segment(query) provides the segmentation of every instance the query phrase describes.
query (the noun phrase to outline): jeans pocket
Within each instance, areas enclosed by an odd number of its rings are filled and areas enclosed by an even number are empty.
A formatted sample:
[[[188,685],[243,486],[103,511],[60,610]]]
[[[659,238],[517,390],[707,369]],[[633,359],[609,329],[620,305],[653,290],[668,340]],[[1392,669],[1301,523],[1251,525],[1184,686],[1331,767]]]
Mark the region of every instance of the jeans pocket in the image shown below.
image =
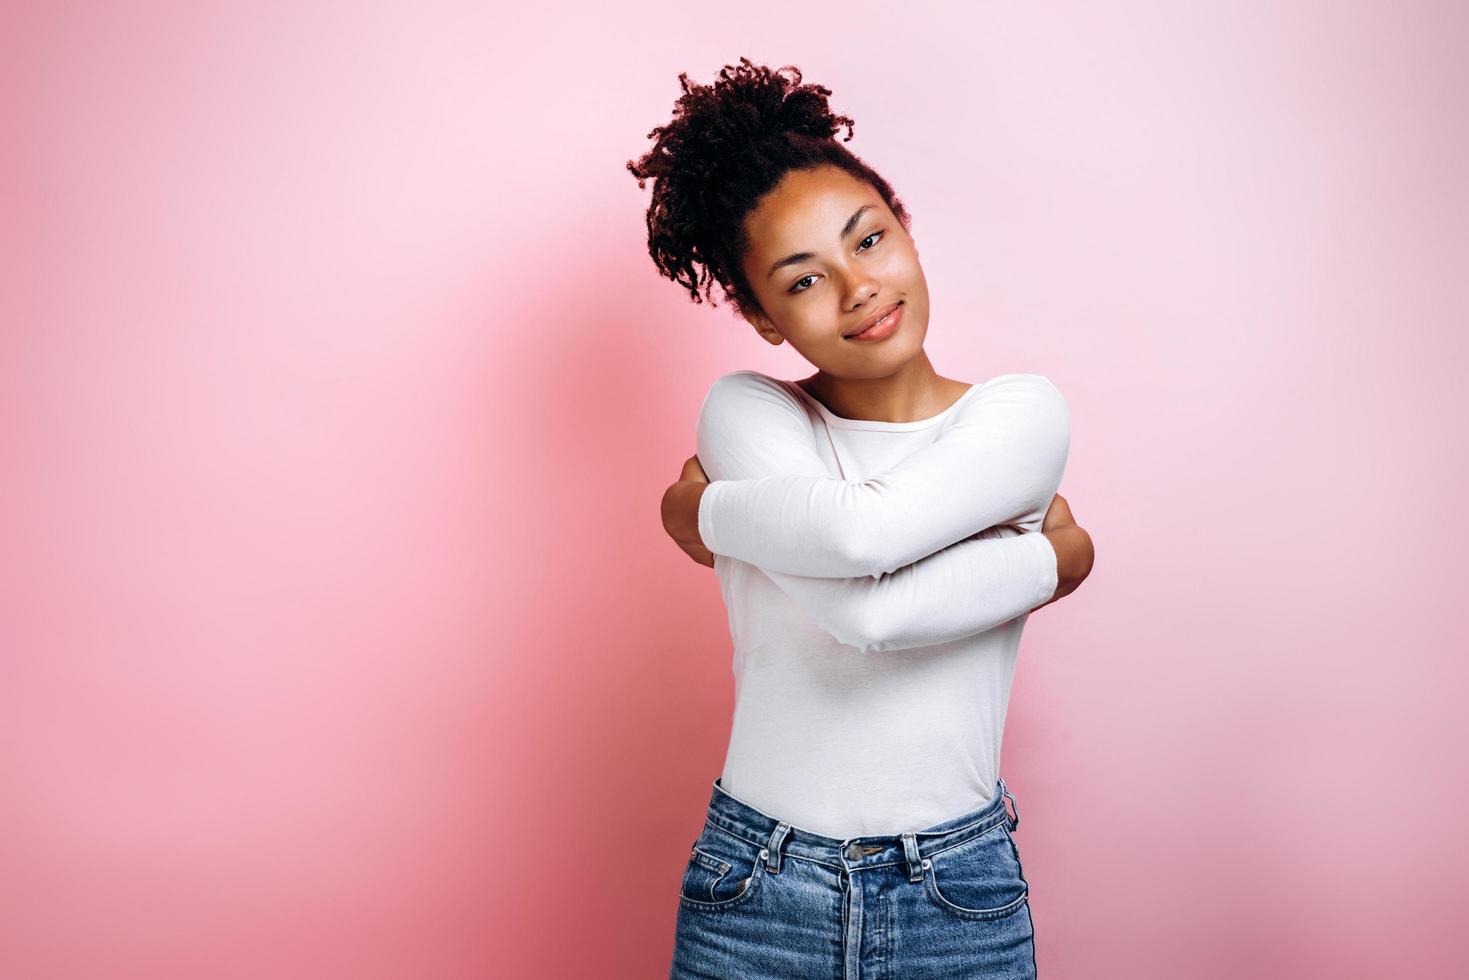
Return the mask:
[[[693,845],[680,886],[680,902],[687,908],[703,911],[723,911],[747,901],[757,890],[764,877],[764,849],[750,842],[713,827],[708,824]]]
[[[925,887],[931,902],[951,915],[970,920],[992,920],[1006,917],[1020,910],[1028,900],[1028,885],[1023,877],[1007,827],[1003,823],[975,837],[930,855],[925,861]]]

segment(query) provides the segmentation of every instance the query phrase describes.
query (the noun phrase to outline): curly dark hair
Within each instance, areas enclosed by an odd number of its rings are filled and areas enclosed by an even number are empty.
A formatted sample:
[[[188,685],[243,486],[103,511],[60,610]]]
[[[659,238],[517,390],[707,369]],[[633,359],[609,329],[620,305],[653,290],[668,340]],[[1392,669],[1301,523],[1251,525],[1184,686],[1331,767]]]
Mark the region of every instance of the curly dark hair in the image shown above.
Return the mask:
[[[851,118],[833,113],[827,101],[832,91],[817,84],[801,84],[802,73],[793,65],[774,70],[741,57],[739,66],[725,65],[713,85],[690,84],[686,71],[678,76],[684,94],[677,99],[672,121],[647,133],[656,143],[640,160],[626,162],[641,189],[648,178],[656,181],[646,217],[649,252],[660,274],[687,288],[695,304],[704,300],[717,307],[710,290],[716,281],[737,314],[763,311],[741,268],[748,242],[743,220],[787,172],[831,164],[872,185],[907,231],[911,219],[887,181],[834,138],[844,125],[850,142],[855,127]]]

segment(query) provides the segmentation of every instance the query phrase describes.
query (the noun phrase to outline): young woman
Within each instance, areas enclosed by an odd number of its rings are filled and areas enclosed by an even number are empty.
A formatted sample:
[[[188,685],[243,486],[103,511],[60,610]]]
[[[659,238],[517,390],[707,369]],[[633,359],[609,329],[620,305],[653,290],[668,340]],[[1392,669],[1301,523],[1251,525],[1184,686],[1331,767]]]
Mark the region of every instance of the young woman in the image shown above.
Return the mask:
[[[736,705],[727,756],[681,882],[671,977],[965,978],[1034,976],[1033,923],[1016,843],[1020,812],[999,773],[1000,745],[1018,644],[1030,611],[1072,592],[1092,568],[1092,543],[1057,492],[1069,450],[1070,418],[1062,395],[1043,375],[1010,373],[973,385],[939,376],[924,351],[930,304],[907,213],[888,183],[834,139],[852,120],[829,111],[826,89],[742,59],[710,86],[684,85],[671,122],[650,132],[656,145],[629,168],[639,181],[656,181],[647,217],[650,252],[661,273],[707,299],[715,281],[740,315],[770,344],[789,343],[817,370],[796,383],[741,370],[717,378],[699,409],[696,455],[662,500],[665,528],[686,552],[718,574],[733,640]]]

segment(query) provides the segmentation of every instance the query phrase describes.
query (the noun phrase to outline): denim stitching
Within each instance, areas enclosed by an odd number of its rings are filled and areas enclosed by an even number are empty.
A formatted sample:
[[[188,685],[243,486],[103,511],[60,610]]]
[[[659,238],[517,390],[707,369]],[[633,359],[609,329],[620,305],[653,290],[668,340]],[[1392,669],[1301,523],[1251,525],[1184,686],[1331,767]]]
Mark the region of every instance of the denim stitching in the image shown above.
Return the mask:
[[[720,901],[714,898],[715,889],[718,884],[727,874],[732,866],[695,847],[691,859],[702,864],[710,871],[718,871],[717,875],[708,885],[710,901]],[[712,862],[713,867],[703,862]],[[680,892],[682,898],[682,888]]]
[[[760,849],[765,849],[765,844],[750,839],[740,834],[706,819],[705,824],[712,829],[725,834],[740,841]],[[832,868],[839,871],[844,869],[840,865],[783,850],[782,855],[782,861],[795,859]]]
[[[680,890],[679,901],[696,910],[716,912],[729,909],[749,899],[757,892],[756,881],[763,870],[763,861],[758,859],[748,878],[743,880],[740,892],[729,898],[710,901],[705,901],[688,897]]]
[[[929,896],[943,908],[960,917],[988,921],[1009,917],[1017,912],[1020,906],[1026,903],[1029,897],[1029,884],[1021,872],[1017,875],[1024,889],[1020,897],[1004,905],[991,909],[970,909],[955,903],[943,896],[938,887],[936,866],[929,864],[925,878],[925,886]],[[1015,847],[1013,839],[1009,837],[1008,820],[995,824],[1006,828],[1005,837],[1013,851]],[[951,845],[932,853],[936,855],[942,853],[958,845]],[[976,840],[987,835],[988,830],[967,840]]]
[[[935,870],[930,866],[925,881],[927,893],[944,909],[960,917],[984,920],[991,920],[1005,918],[1016,913],[1028,901],[1029,893],[1028,884],[1020,897],[1002,906],[991,909],[977,910],[960,906],[948,900],[938,891],[936,877],[932,876]]]
[[[948,842],[942,847],[928,852],[925,856],[931,857],[945,852],[953,848],[988,835],[996,828],[1004,825],[1004,821],[997,821],[994,825],[960,840]]]
[[[699,848],[695,845],[690,849],[695,853],[702,856],[707,859],[716,866],[710,869],[722,872],[726,872],[731,868],[731,864],[712,854]]]
[[[949,837],[962,831],[983,828],[958,840],[951,840],[937,850],[924,851],[920,846],[920,856],[929,857],[983,836],[998,826],[1005,825],[1009,821],[1008,812],[1001,812],[949,831],[933,832],[917,832],[920,840],[925,833],[930,837]],[[841,871],[857,872],[867,870],[874,870],[906,864],[906,860],[886,862],[855,867],[848,867],[786,850],[782,851],[782,859],[800,860]],[[759,849],[765,845],[721,824],[706,816],[705,826]],[[984,826],[987,821],[991,822],[989,826]],[[859,837],[853,840],[867,839]]]

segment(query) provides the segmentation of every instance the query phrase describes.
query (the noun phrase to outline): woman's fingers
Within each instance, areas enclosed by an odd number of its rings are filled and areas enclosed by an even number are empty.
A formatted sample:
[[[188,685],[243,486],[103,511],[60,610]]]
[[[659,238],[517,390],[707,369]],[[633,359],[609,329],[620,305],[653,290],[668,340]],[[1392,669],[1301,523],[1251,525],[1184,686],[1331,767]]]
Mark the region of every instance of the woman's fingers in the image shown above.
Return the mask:
[[[683,466],[680,479],[683,481],[710,482],[696,455],[686,460]]]
[[[1066,499],[1058,492],[1054,497],[1043,520],[1042,531],[1051,530],[1058,527],[1072,525],[1076,523]]]

